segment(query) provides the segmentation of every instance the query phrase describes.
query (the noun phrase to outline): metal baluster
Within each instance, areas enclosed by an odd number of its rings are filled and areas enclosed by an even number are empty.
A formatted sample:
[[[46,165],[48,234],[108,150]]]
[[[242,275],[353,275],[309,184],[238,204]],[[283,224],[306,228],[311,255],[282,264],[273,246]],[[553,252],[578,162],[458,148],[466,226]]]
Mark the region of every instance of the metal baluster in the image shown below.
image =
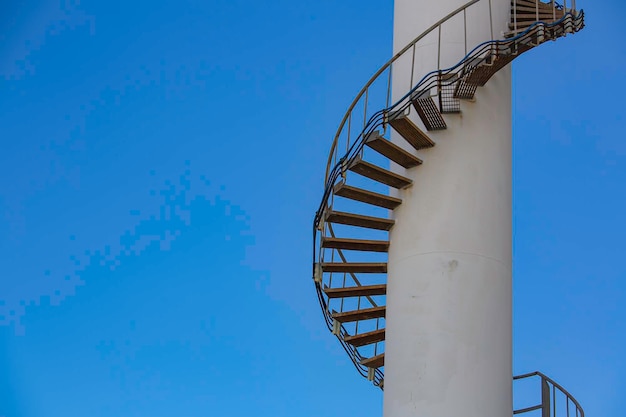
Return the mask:
[[[364,114],[363,127],[364,130],[367,124],[367,109],[369,97],[369,87],[368,87],[365,92]]]
[[[342,288],[345,288],[346,286],[346,272],[344,272],[343,275],[343,279]],[[341,299],[340,306],[340,312],[343,312],[344,300],[343,296]]]
[[[348,135],[347,139],[346,152],[348,152],[350,145],[351,124],[352,113],[351,111],[348,118]]]
[[[360,320],[357,320],[355,324],[355,333],[353,334],[357,335],[358,333],[358,327]],[[357,310],[360,310],[361,308],[361,298],[359,295],[357,305]]]
[[[551,5],[553,12],[553,21],[556,21],[556,9],[555,0],[551,0]]]
[[[517,29],[518,31],[517,22],[517,0],[514,0],[513,12],[514,24],[514,35],[517,35]]]
[[[555,385],[552,385],[552,391],[553,409],[553,416],[551,417],[556,417],[556,389]]]
[[[566,397],[566,417],[569,417],[569,403],[570,401],[569,397]]]
[[[464,47],[465,52],[464,56],[467,56],[468,51],[467,48],[467,21],[466,10],[468,9],[464,9],[463,11],[464,17]]]
[[[385,109],[387,109],[390,107],[391,91],[391,86],[392,68],[393,64],[390,64],[389,68],[389,72],[387,84],[387,89],[386,104]],[[383,114],[383,135],[387,133],[387,119]]]
[[[438,28],[438,70],[442,69],[441,68],[441,25],[439,25]]]
[[[409,89],[410,91],[413,87],[414,70],[415,66],[415,58],[416,44],[413,44],[412,53],[412,60],[411,73]]]
[[[539,18],[539,0],[536,0],[536,21],[537,21],[541,20]]]
[[[489,10],[490,24],[490,28],[491,40],[494,40],[493,26],[492,7],[492,0],[489,0]]]

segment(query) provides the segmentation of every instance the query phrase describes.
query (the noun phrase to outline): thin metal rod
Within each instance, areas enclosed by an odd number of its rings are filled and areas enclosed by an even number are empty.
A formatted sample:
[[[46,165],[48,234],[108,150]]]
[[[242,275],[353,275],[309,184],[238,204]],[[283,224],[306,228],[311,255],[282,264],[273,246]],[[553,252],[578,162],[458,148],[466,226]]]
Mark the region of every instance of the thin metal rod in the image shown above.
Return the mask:
[[[392,70],[392,66],[390,65],[389,69],[389,73],[387,85],[387,91],[386,104],[385,108],[388,108],[390,104],[391,90],[391,86]]]
[[[347,137],[346,152],[348,152],[350,147],[350,142],[351,126],[352,112],[351,112],[348,118],[348,132]]]
[[[415,64],[415,58],[416,46],[414,43],[412,50],[412,60],[411,73],[409,89],[410,91],[413,87],[413,83]]]
[[[350,114],[366,90],[387,68],[407,51],[441,24],[445,22],[457,14],[482,0],[472,0],[448,14],[417,37],[410,43],[397,53],[375,73],[357,95],[349,107],[340,124],[334,138],[330,153],[331,154],[336,146],[338,145],[338,140]],[[331,169],[330,164],[331,160],[329,156],[325,178],[327,181]]]
[[[364,129],[367,123],[367,109],[369,97],[369,89],[367,89],[365,93],[364,113],[363,122],[363,127]]]
[[[539,21],[539,0],[536,0],[536,21]]]
[[[517,35],[517,29],[518,31],[517,22],[517,0],[515,0],[513,4],[513,11],[514,27],[515,35]]]
[[[439,25],[438,32],[438,70],[442,69],[441,68],[441,25]]]
[[[465,54],[463,55],[467,56],[467,14],[466,9],[463,10],[464,18],[464,40]]]
[[[492,0],[489,0],[489,10],[490,24],[490,28],[491,40],[494,40],[493,24],[492,7]]]

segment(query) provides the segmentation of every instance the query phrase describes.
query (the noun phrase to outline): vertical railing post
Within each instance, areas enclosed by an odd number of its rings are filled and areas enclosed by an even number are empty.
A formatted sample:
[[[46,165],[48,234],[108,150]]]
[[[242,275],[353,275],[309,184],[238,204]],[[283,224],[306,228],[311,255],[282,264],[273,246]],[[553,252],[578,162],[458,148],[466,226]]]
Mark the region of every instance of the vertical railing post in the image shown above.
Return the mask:
[[[490,27],[490,32],[491,36],[490,40],[495,40],[493,30],[493,25],[492,6],[492,0],[489,0],[489,9]]]
[[[536,0],[536,21],[537,21],[541,20],[539,18],[539,0]]]
[[[349,151],[350,145],[351,125],[352,111],[350,111],[350,113],[348,117],[348,129],[347,138],[346,153]]]
[[[516,37],[518,28],[517,25],[517,0],[514,0],[513,4],[513,8],[514,30],[514,34]]]
[[[368,87],[365,92],[364,112],[363,125],[363,129],[364,131],[367,124],[367,111],[369,96],[369,87]]]
[[[439,25],[438,28],[438,60],[437,69],[440,70],[441,68],[441,25]]]
[[[466,57],[468,52],[467,47],[467,16],[466,9],[467,11],[466,7],[463,11],[464,15],[464,48],[465,54],[464,52],[464,57]]]
[[[555,0],[551,0],[551,5],[553,12],[553,21],[556,21],[556,9]]]
[[[413,87],[414,70],[415,66],[415,60],[416,44],[413,44],[412,51],[412,56],[411,75],[410,79],[409,92]]]
[[[542,417],[550,417],[550,387],[548,384],[547,380],[541,377],[541,391],[542,403],[541,401],[542,407]]]

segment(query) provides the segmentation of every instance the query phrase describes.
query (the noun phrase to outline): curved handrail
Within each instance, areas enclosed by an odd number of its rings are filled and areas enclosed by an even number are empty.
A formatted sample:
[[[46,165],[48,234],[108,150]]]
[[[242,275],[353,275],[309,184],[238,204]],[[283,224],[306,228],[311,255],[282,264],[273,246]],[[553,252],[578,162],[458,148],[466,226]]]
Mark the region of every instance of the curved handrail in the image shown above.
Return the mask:
[[[481,0],[472,0],[449,14],[434,24],[424,32],[417,37],[397,53],[380,68],[368,81],[355,98],[349,107],[342,120],[335,135],[331,148],[327,165],[325,181],[327,180],[334,153],[340,136],[346,123],[352,112],[360,100],[369,88],[387,68],[390,68],[393,63],[407,52],[418,42],[450,19]]]
[[[553,390],[551,398],[553,403],[555,403],[555,390],[557,389],[566,397],[567,401],[571,401],[576,407],[576,412],[575,416],[584,417],[584,410],[580,404],[568,391],[555,381],[539,371],[528,373],[516,376],[513,377],[513,380],[520,380],[530,378],[536,376],[541,377],[542,383],[547,382],[553,386]],[[547,415],[550,416],[550,396],[548,392],[547,402],[546,404],[546,399],[542,392],[542,405],[531,407],[514,411],[514,414],[520,414],[542,408],[547,408]],[[569,417],[569,403],[566,403],[567,417]]]
[[[412,102],[406,99],[419,91],[426,91],[435,86],[446,86],[458,81],[463,75],[495,56],[519,53],[519,48],[535,37],[543,36],[545,29],[560,26],[564,33],[580,31],[584,24],[584,11],[574,14],[572,8],[557,21],[550,23],[538,21],[516,36],[503,40],[492,40],[481,43],[454,66],[444,69],[438,69],[427,74],[399,100],[390,106],[387,101],[387,106],[373,114],[368,120],[364,121],[364,127],[351,145],[348,141],[347,151],[330,171],[330,166],[337,147],[339,137],[346,122],[350,120],[351,113],[363,94],[367,95],[368,89],[383,72],[387,69],[404,53],[444,22],[480,0],[472,0],[438,22],[404,48],[382,67],[368,82],[351,105],[342,122],[333,141],[326,174],[323,197],[315,216],[313,228],[313,275],[317,294],[327,327],[332,331],[333,323],[328,306],[325,300],[321,282],[315,279],[318,254],[316,246],[318,229],[336,181],[344,174],[345,170],[363,151],[366,137],[381,126],[385,127],[389,115],[405,111]],[[369,369],[360,364],[361,356],[357,348],[344,342],[344,336],[348,334],[342,324],[339,329],[338,339],[352,360],[359,373],[365,376]],[[383,372],[377,368],[374,372],[374,384],[382,388]],[[450,78],[448,84],[441,82],[447,75],[456,75],[458,78]],[[343,252],[339,249],[335,249],[344,261]],[[351,274],[356,283],[356,277]]]

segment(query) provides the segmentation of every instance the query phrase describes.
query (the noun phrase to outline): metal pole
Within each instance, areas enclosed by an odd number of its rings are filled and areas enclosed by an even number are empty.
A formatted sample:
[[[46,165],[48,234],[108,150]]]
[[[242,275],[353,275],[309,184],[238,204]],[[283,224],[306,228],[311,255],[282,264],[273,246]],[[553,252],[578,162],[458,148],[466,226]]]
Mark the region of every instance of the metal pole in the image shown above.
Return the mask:
[[[550,388],[546,380],[542,376],[541,381],[541,385],[542,407],[542,417],[550,417]]]

